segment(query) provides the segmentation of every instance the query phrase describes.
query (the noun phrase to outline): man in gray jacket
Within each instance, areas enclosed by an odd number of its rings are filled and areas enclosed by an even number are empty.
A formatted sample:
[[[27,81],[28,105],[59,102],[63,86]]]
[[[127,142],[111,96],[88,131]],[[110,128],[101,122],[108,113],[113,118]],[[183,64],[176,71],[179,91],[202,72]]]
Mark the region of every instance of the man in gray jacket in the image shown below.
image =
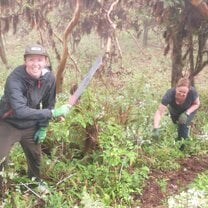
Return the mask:
[[[48,55],[45,48],[41,45],[37,44],[31,44],[26,47],[24,55],[24,64],[14,69],[8,77],[4,89],[4,94],[0,101],[0,171],[1,171],[8,155],[14,143],[19,142],[21,145],[27,159],[28,169],[28,175],[30,178],[35,177],[38,181],[40,178],[40,167],[41,151],[40,142],[44,140],[46,136],[46,130],[49,120],[53,117],[65,116],[69,111],[69,105],[64,105],[57,109],[53,109],[55,104],[56,90],[55,77],[49,67],[47,67],[48,63]]]

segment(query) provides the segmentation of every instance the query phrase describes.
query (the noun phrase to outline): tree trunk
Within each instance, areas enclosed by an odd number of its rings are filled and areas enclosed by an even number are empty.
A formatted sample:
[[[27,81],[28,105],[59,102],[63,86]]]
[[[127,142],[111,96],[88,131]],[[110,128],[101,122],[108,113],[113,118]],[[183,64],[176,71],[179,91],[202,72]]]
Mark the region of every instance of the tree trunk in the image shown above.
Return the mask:
[[[182,68],[183,70],[182,61],[182,45],[183,39],[180,32],[179,31],[175,31],[172,35],[173,46],[172,51],[172,67],[171,82],[171,86],[175,86],[175,85],[177,82],[182,76]]]
[[[194,86],[194,68],[195,70],[194,65],[194,49],[193,36],[191,33],[188,38],[189,52],[189,66],[190,64],[189,69],[190,75],[189,73],[189,78],[191,82],[192,86]]]
[[[144,20],[143,23],[143,31],[144,29],[143,34],[143,39],[142,43],[143,47],[147,47],[148,45],[148,35],[150,24],[148,20]]]
[[[64,32],[63,37],[63,49],[61,57],[60,62],[57,68],[56,81],[56,89],[57,93],[58,93],[62,92],[63,80],[63,74],[64,70],[67,60],[67,59],[69,55],[68,48],[67,43],[68,45],[68,37],[71,32],[78,22],[80,15],[80,0],[76,0],[76,8],[72,19],[67,26]]]
[[[7,69],[9,68],[7,59],[6,55],[5,48],[3,40],[2,34],[0,31],[0,56],[3,63],[5,65]]]

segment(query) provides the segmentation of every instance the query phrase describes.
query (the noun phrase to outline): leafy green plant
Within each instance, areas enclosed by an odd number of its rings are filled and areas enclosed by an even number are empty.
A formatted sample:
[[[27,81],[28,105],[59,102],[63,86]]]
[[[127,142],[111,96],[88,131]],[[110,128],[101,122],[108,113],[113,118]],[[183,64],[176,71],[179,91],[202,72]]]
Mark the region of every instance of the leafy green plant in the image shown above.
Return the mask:
[[[197,177],[192,183],[189,187],[191,188],[195,188],[199,190],[204,190],[202,191],[208,192],[208,180],[207,171],[200,173]]]
[[[166,193],[167,185],[167,180],[165,179],[158,179],[157,182],[158,183],[160,187],[162,192],[165,193]]]
[[[102,71],[94,77],[89,87],[84,93],[76,106],[72,108],[71,113],[66,117],[64,122],[51,121],[48,129],[47,138],[43,145],[50,149],[50,154],[43,154],[41,171],[43,178],[47,183],[51,192],[44,199],[44,206],[48,208],[55,207],[113,207],[117,208],[128,207],[135,207],[141,204],[140,199],[152,169],[159,169],[163,171],[180,169],[178,160],[187,156],[207,153],[208,141],[198,139],[198,135],[207,133],[207,93],[202,94],[201,101],[202,105],[198,112],[191,129],[191,138],[185,142],[188,148],[182,153],[179,149],[180,143],[174,142],[177,135],[176,126],[172,124],[168,114],[164,116],[161,122],[161,138],[157,141],[152,139],[153,116],[159,104],[161,97],[170,84],[168,77],[170,77],[170,62],[169,58],[161,56],[161,51],[156,48],[137,48],[134,41],[129,38],[129,34],[124,32],[118,35],[121,40],[121,48],[125,49],[123,55],[123,69],[119,68],[119,63],[112,63],[110,71]],[[39,202],[36,196],[21,186],[21,182],[26,184],[30,182],[26,177],[26,161],[22,150],[19,146],[12,149],[10,164],[4,178],[6,183],[5,201],[1,205],[5,207],[33,207]],[[85,36],[82,40],[78,52],[78,64],[83,74],[100,51],[97,46],[98,38],[93,34],[89,36]],[[91,152],[83,153],[86,139],[89,135],[89,125],[96,133],[98,145]],[[72,80],[78,80],[77,73],[71,65],[66,65],[71,69],[66,71],[64,90],[67,89]],[[198,177],[198,179],[193,186],[199,189],[207,191],[206,172]],[[57,106],[67,102],[69,94],[67,90],[57,97]],[[165,193],[167,182],[165,178],[157,181],[161,188]],[[96,38],[96,44],[92,47],[88,42]],[[1,79],[3,84],[7,72],[3,72]],[[203,91],[200,87],[200,96]]]

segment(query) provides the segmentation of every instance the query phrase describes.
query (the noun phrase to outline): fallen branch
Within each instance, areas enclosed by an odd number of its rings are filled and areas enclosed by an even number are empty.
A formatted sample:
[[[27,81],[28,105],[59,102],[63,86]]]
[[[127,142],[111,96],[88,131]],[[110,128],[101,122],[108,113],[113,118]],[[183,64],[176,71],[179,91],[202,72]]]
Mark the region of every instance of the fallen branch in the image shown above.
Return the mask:
[[[65,181],[75,175],[77,174],[75,173],[73,174],[72,174],[63,179],[56,183],[56,187],[57,186]]]
[[[42,200],[44,199],[40,196],[40,195],[33,191],[30,187],[25,184],[21,182],[20,184],[26,188],[37,197]]]

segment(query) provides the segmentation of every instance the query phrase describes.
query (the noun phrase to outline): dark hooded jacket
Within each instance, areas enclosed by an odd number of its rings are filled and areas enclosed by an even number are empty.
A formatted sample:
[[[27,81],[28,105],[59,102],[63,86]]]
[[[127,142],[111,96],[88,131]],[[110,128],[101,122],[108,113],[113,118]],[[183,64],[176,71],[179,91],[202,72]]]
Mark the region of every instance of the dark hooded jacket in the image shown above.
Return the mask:
[[[56,93],[55,78],[53,74],[50,70],[46,68],[42,76],[37,80],[31,78],[26,71],[25,65],[21,65],[14,70],[8,77],[5,85],[4,94],[0,101],[0,119],[11,124],[17,128],[23,129],[33,127],[47,127],[49,120],[52,116],[51,109],[54,108],[55,102]]]

